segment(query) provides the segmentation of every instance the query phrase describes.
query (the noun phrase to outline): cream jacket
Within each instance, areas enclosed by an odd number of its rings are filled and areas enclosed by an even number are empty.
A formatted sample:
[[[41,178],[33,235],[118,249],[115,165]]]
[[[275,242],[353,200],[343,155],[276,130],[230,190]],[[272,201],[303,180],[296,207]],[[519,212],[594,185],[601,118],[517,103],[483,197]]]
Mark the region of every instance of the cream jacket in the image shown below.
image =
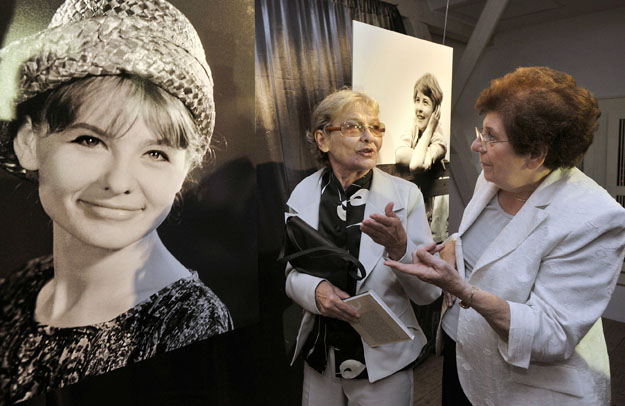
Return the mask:
[[[469,400],[476,405],[583,405],[609,405],[610,390],[609,361],[600,317],[608,304],[623,263],[625,252],[625,210],[603,189],[577,169],[555,170],[547,177],[522,208],[482,254],[475,266],[468,283],[509,301],[511,315],[510,333],[507,343],[500,339],[482,316],[472,309],[461,309],[457,337],[457,363],[460,382]],[[457,238],[457,267],[461,275],[465,274],[462,253],[462,236],[499,189],[487,180],[480,174],[473,196],[464,213]]]

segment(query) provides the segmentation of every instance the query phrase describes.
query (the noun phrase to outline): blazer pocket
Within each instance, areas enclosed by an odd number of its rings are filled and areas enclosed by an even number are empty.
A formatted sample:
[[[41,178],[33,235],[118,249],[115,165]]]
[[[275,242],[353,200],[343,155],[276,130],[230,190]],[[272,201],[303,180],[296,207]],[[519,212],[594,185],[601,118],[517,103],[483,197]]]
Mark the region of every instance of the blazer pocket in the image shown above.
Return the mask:
[[[511,371],[511,376],[512,380],[518,383],[531,386],[550,390],[582,398],[584,395],[583,384],[578,372],[575,368],[564,365],[542,365],[530,364],[529,368],[527,369],[513,367]]]

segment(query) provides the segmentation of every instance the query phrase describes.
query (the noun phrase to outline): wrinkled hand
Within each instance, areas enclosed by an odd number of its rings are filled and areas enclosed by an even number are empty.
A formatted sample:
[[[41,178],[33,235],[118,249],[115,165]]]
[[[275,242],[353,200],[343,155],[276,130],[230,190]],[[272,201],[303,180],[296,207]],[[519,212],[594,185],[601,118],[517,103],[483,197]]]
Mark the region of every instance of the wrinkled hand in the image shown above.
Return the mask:
[[[393,211],[394,202],[389,202],[385,208],[385,215],[375,213],[371,214],[370,218],[363,220],[360,230],[370,236],[373,241],[385,247],[391,259],[399,260],[403,257],[406,251],[407,241],[407,236],[400,219]]]
[[[413,254],[413,264],[404,264],[397,261],[389,260],[385,261],[385,265],[392,267],[402,272],[413,275],[426,282],[437,286],[455,296],[462,296],[466,291],[468,285],[458,273],[455,269],[442,259],[435,256],[433,254],[442,250],[444,246],[431,243],[416,250]]]
[[[317,287],[315,291],[315,296],[317,307],[323,316],[336,318],[349,323],[357,322],[360,316],[356,309],[342,300],[351,296],[329,282],[324,280]]]
[[[431,134],[435,134],[434,133],[438,124],[440,120],[440,106],[437,106],[433,113],[431,115],[429,119],[428,124],[426,128],[426,132],[428,128],[429,129],[431,130]]]
[[[449,240],[444,243],[442,248],[439,253],[440,258],[444,260],[446,263],[455,268],[456,256],[456,241],[454,238],[453,240]],[[454,304],[456,297],[445,290],[443,293],[447,306],[450,307]]]

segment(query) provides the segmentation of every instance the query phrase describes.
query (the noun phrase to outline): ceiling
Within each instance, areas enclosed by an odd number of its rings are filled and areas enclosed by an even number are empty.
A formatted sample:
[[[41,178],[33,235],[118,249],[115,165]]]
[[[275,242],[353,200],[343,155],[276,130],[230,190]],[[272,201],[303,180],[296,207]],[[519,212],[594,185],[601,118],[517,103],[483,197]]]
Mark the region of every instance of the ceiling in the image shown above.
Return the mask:
[[[547,23],[553,21],[607,10],[620,7],[625,7],[625,0],[510,0],[499,21],[496,31],[499,32],[536,24]],[[445,15],[445,11],[448,1],[449,5],[448,18],[470,25],[475,26],[487,0],[427,0],[428,6],[433,13]]]

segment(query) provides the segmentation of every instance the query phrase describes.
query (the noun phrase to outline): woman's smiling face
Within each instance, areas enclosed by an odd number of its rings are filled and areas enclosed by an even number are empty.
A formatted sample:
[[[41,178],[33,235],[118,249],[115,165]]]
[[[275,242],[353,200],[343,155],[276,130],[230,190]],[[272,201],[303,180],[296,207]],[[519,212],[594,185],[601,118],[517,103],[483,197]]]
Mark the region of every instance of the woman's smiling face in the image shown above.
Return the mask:
[[[120,249],[140,240],[158,227],[168,214],[176,194],[180,190],[188,170],[186,151],[169,146],[151,131],[140,116],[121,134],[108,134],[105,129],[115,117],[104,114],[95,115],[83,114],[67,129],[45,136],[38,136],[32,132],[34,147],[31,151],[32,164],[39,172],[39,196],[44,209],[55,224],[55,232],[62,232],[90,246],[113,250]]]
[[[431,99],[420,91],[418,91],[414,103],[416,121],[418,130],[421,134],[427,127],[427,125],[434,109],[434,105]]]

